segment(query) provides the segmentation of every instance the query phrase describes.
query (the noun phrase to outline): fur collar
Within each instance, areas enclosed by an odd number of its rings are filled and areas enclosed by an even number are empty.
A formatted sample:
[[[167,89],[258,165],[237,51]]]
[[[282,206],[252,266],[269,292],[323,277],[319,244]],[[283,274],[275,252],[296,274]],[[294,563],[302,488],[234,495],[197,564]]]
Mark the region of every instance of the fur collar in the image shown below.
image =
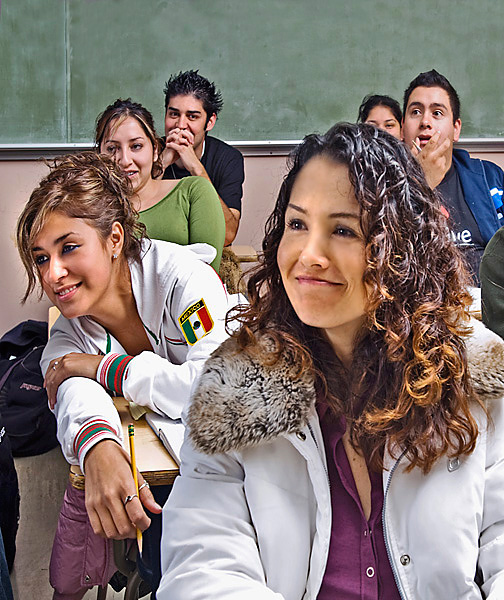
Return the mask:
[[[230,337],[208,359],[188,411],[187,421],[192,442],[199,451],[210,454],[237,450],[271,440],[282,434],[294,433],[305,426],[311,413],[315,395],[313,378],[305,373],[299,374],[289,355],[285,355],[272,367],[263,364],[258,357],[245,352],[239,352],[235,340]],[[504,396],[504,341],[475,319],[471,324],[474,331],[467,341],[468,360],[474,387],[483,401],[487,402]],[[266,353],[271,347],[272,341],[265,336],[258,342]]]

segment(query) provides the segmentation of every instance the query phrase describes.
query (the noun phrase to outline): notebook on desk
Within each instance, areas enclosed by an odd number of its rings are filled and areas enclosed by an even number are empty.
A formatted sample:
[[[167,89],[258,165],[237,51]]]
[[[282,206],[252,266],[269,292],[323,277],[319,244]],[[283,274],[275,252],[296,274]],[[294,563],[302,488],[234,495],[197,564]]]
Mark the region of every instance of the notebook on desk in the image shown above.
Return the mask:
[[[178,466],[180,466],[180,451],[184,437],[185,428],[180,419],[176,420],[163,417],[153,412],[149,411],[146,415],[146,419],[149,425],[160,439],[166,449],[174,459]]]

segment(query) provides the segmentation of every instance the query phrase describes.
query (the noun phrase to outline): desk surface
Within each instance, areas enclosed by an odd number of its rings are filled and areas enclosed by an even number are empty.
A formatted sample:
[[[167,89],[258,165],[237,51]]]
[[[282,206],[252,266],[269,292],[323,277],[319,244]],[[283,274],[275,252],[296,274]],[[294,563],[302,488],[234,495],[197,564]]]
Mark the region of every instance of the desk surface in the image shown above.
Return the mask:
[[[165,485],[173,483],[179,471],[178,466],[146,421],[144,415],[137,421],[133,421],[129,411],[128,402],[122,397],[118,397],[113,400],[120,416],[123,429],[123,446],[129,455],[128,424],[133,422],[135,426],[135,447],[137,467],[150,485]],[[72,464],[70,471],[70,478],[74,487],[82,489],[84,485],[84,477],[79,467]]]
[[[230,247],[237,257],[240,262],[257,262],[258,258],[256,250],[252,246],[246,245],[234,245],[233,243]]]
[[[143,416],[138,421],[133,421],[129,410],[128,403],[123,397],[114,398],[114,403],[119,413],[123,430],[123,446],[129,455],[128,426],[129,423],[134,423],[135,427],[135,447],[137,466],[150,485],[161,485],[172,483],[178,474],[179,470],[178,466]]]

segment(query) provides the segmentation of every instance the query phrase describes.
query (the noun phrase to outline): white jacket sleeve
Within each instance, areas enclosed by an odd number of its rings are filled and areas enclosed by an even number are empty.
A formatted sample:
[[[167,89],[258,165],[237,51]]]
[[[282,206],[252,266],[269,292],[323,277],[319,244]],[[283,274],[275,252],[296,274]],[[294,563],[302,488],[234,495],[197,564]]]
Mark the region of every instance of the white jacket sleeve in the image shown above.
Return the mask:
[[[229,298],[219,277],[208,265],[198,261],[190,273],[176,285],[173,292],[167,300],[166,312],[171,325],[175,327],[178,337],[185,342],[187,340],[179,320],[186,312],[202,300],[212,321],[212,327],[207,333],[192,344],[187,343],[185,356],[176,364],[151,352],[144,352],[130,361],[122,389],[125,398],[147,407],[158,413],[175,419],[180,418],[183,407],[189,399],[192,387],[196,382],[206,360],[215,349],[228,337],[225,328],[225,318],[229,305]]]
[[[161,547],[161,565],[163,576],[156,595],[159,600],[207,600],[217,598],[221,600],[280,600],[284,598],[267,587],[255,533],[250,517],[244,492],[243,470],[236,456],[230,454],[209,456],[195,452],[187,436],[181,451],[182,464],[181,476],[176,479],[173,489],[163,510],[163,529]]]
[[[86,453],[91,448],[92,444],[83,444],[81,453],[77,451],[73,444],[78,434],[87,424],[103,422],[105,427],[95,429],[93,443],[106,439],[112,439],[120,443],[122,439],[122,431],[119,416],[108,393],[100,384],[93,380],[82,377],[73,377],[64,381],[59,387],[57,393],[57,400],[53,411],[57,420],[57,434],[66,460],[71,464],[80,464],[82,471]],[[44,350],[41,360],[41,369],[44,376],[51,360],[72,352],[83,353],[91,353],[91,348],[66,319],[61,316],[51,330],[51,336]]]
[[[492,405],[491,415],[493,422],[486,433],[487,441],[487,459],[485,473],[485,485],[482,530],[480,537],[480,544],[478,565],[481,570],[483,581],[482,589],[487,600],[499,600],[504,598],[504,408],[502,400],[496,400]]]
[[[227,336],[225,329],[225,317],[228,307],[228,297],[220,279],[213,269],[199,260],[194,260],[187,266],[182,259],[176,267],[177,273],[170,272],[169,279],[175,283],[166,289],[160,305],[156,293],[156,280],[144,285],[147,300],[138,301],[139,316],[150,336],[156,339],[155,350],[143,352],[129,361],[122,383],[122,392],[126,399],[148,407],[160,414],[178,418],[190,395],[191,389],[209,355]],[[101,439],[112,439],[121,442],[122,434],[119,417],[108,393],[100,382],[74,376],[62,383],[58,389],[55,410],[58,426],[58,438],[68,461],[82,465],[87,451]],[[51,359],[73,352],[97,354],[105,351],[106,332],[100,325],[85,317],[71,321],[60,317],[52,329],[50,339],[43,354],[41,365],[44,375]],[[192,344],[186,342],[179,318],[202,301],[213,325],[206,330],[200,323]],[[111,354],[125,351],[117,341],[111,338]],[[166,338],[177,338],[171,347]]]

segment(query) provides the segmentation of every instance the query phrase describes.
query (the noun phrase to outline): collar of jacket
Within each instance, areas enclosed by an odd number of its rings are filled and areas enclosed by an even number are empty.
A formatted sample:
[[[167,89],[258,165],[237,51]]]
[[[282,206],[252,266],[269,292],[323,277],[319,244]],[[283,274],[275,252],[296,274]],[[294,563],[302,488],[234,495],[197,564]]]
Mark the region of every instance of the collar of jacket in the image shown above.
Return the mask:
[[[161,337],[161,326],[168,300],[173,293],[175,286],[184,286],[192,273],[192,261],[199,260],[208,264],[215,258],[216,250],[209,245],[201,243],[184,246],[160,240],[143,239],[141,261],[130,261],[129,265],[131,277],[133,293],[139,314],[145,327],[156,336]]]
[[[234,339],[230,338],[219,347],[207,361],[187,414],[187,421],[192,442],[197,450],[210,454],[241,450],[247,447],[271,440],[281,435],[297,432],[307,424],[315,398],[314,383],[310,374],[300,372],[287,353],[273,366],[269,366],[260,360],[261,352],[251,354],[239,350]],[[473,331],[466,343],[470,371],[474,388],[484,402],[500,399],[504,394],[504,341],[478,321],[471,320]],[[273,343],[266,335],[259,339],[259,347],[267,354]]]
[[[461,166],[466,169],[473,170],[473,163],[478,164],[479,161],[472,161],[469,152],[461,148],[453,148],[452,159],[456,167]]]

